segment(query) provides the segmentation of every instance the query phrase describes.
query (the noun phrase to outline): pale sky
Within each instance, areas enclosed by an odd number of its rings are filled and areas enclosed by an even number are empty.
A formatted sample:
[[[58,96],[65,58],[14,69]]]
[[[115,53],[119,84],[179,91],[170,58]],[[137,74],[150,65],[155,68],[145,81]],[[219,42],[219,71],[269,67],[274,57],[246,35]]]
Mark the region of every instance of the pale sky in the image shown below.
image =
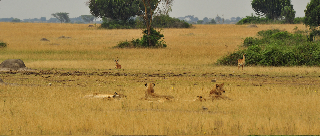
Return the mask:
[[[0,18],[15,18],[24,19],[45,17],[48,19],[52,17],[51,14],[58,12],[65,12],[69,13],[69,18],[78,17],[81,15],[90,15],[89,8],[85,4],[86,0],[0,0]],[[173,10],[170,14],[171,17],[183,17],[189,15],[193,15],[201,20],[205,17],[212,18],[216,17],[217,15],[222,16],[223,14],[225,19],[229,19],[232,17],[241,17],[250,16],[254,11],[252,10],[251,3],[252,0],[175,0],[172,9]],[[304,17],[304,11],[308,2],[311,0],[292,0],[293,7],[296,12],[296,17]]]

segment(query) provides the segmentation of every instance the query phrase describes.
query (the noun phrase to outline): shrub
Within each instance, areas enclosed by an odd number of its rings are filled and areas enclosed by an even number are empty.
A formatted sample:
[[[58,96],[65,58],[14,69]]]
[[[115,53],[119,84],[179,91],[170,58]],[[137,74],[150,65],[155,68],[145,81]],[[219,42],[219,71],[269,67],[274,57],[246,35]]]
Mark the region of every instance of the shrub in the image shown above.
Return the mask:
[[[275,21],[274,20],[263,17],[259,18],[261,17],[254,16],[252,15],[250,16],[246,16],[246,18],[242,18],[240,21],[236,23],[237,25],[248,24],[279,24],[284,22],[279,20]]]
[[[285,54],[286,54],[281,48],[276,45],[269,45],[271,46],[267,46],[267,48],[265,50],[261,52],[262,58],[260,62],[255,62],[261,65],[268,66],[285,66],[289,60],[287,58]]]
[[[287,23],[283,20],[277,20],[269,19],[265,17],[259,17],[251,15],[252,16],[246,16],[246,18],[242,18],[239,22],[235,23],[238,25],[247,24],[280,24]],[[304,17],[296,17],[295,19],[294,17],[293,23],[296,24],[300,24],[304,23]]]
[[[273,30],[268,30],[264,31],[257,32],[260,38],[247,37],[244,41],[243,47],[244,46],[248,48],[241,50],[237,51],[221,58],[217,62],[217,64],[224,65],[237,65],[237,60],[242,58],[242,54],[246,53],[246,64],[250,65],[273,66],[286,66],[305,65],[309,66],[320,65],[320,42],[309,42],[307,35],[297,34],[292,34],[285,31]]]
[[[114,29],[127,29],[136,28],[136,23],[134,19],[129,19],[128,21],[116,20],[107,19],[103,19],[103,23],[101,24],[101,28]]]
[[[7,47],[7,43],[0,41],[0,48],[4,48]]]
[[[272,34],[270,37],[271,38],[279,40],[284,39],[291,39],[292,35],[286,31],[282,32],[280,32]]]
[[[258,32],[258,36],[261,36],[266,38],[267,37],[271,37],[273,34],[278,33],[281,31],[278,29],[274,29],[272,30],[263,30]]]
[[[293,22],[295,24],[303,24],[304,22],[304,17],[296,17]]]
[[[183,20],[177,19],[178,18],[173,18],[167,15],[159,15],[161,16],[156,16],[153,18],[153,22],[152,24],[154,28],[182,28],[189,28],[193,25],[191,25]]]
[[[247,47],[258,44],[259,43],[259,39],[251,37],[248,37],[244,40],[243,45],[243,46]]]
[[[132,39],[132,41],[125,41],[121,42],[116,46],[113,48],[164,48],[168,46],[164,43],[166,42],[162,40],[161,39],[165,36],[159,32],[161,31],[156,31],[156,30],[152,28],[151,30],[151,34],[149,35],[147,35],[147,30],[144,30],[143,33],[144,34],[140,41],[140,39]],[[150,39],[150,43],[149,41],[148,39]]]

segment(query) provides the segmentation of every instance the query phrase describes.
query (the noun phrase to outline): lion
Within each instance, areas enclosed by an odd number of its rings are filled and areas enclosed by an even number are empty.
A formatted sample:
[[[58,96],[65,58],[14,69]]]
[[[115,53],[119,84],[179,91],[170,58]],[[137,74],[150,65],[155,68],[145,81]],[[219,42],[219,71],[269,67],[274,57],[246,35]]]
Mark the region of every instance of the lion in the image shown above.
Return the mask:
[[[220,84],[216,84],[216,85],[210,92],[209,96],[218,95],[222,95],[222,93],[225,93],[225,90],[223,89],[224,83]]]
[[[154,88],[155,84],[153,83],[147,83],[145,84],[146,88],[145,97],[144,99],[153,98],[165,98],[167,100],[173,99],[175,97],[168,95],[161,95],[154,93]]]
[[[86,95],[82,98],[90,98],[105,99],[115,99],[126,98],[126,96],[122,94],[118,94],[116,91],[114,94],[101,94],[95,93],[88,95]]]
[[[206,98],[202,96],[197,96],[197,98],[193,101],[200,101],[200,102],[208,100],[219,100],[217,99],[231,100],[231,99],[227,97],[222,95],[224,92],[225,94],[225,91],[223,87],[224,85],[224,83],[220,84],[216,84],[214,88],[209,92],[209,97]]]
[[[224,85],[224,83],[220,84],[216,84],[214,88],[210,91],[209,96],[209,98],[210,96],[212,100],[219,99],[227,99],[231,100],[231,99],[225,96],[222,96],[223,93],[225,93],[225,91],[223,87]]]

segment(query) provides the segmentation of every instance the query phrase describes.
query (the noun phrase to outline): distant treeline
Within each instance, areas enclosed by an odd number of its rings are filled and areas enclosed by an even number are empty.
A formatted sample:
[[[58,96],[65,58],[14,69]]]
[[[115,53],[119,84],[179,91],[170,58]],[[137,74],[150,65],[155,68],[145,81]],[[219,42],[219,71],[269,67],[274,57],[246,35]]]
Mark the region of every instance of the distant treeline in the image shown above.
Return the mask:
[[[178,19],[183,20],[191,24],[235,24],[243,18],[239,17],[232,17],[229,19],[225,19],[224,17],[220,17],[218,14],[215,18],[212,18],[204,17],[202,20],[197,17],[194,17],[194,15],[187,15],[189,16],[182,17],[178,17]]]
[[[237,25],[248,24],[288,24],[288,23],[286,20],[276,20],[270,19],[266,17],[255,16],[251,15],[252,16],[245,16],[247,17],[240,20],[240,21],[236,23]],[[288,22],[292,24],[302,24],[304,19],[304,17],[296,17],[292,22]]]
[[[10,17],[12,18],[0,18],[0,22],[25,22],[40,23],[38,22],[47,23],[60,23],[60,21],[56,18],[51,18],[47,20],[47,19],[48,18],[44,17],[29,19],[22,19],[21,21],[21,19]],[[86,23],[88,23],[84,21],[80,15],[79,17],[71,18],[70,19],[70,23],[76,23],[81,24]],[[101,21],[95,21],[95,23],[101,23]]]

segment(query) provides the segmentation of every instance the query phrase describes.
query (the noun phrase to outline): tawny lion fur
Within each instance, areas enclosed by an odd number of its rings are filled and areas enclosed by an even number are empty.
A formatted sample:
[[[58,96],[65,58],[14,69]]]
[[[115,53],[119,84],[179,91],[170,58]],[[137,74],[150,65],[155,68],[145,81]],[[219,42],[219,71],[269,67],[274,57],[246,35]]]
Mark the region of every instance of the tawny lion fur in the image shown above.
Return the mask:
[[[100,99],[98,98],[103,99],[114,99],[118,98],[116,99],[122,98],[126,98],[126,96],[122,94],[118,94],[116,91],[114,94],[101,94],[95,93],[88,95],[86,95],[82,98],[96,98]]]
[[[213,99],[211,100],[220,99],[226,99],[231,100],[231,99],[225,96],[222,96],[223,93],[225,93],[225,91],[223,87],[224,85],[224,83],[220,84],[216,84],[212,90],[210,91],[209,96]]]
[[[198,100],[202,102],[202,101],[211,100],[209,99],[213,100],[224,99],[231,100],[231,99],[227,97],[222,95],[224,92],[225,94],[225,91],[223,87],[224,85],[224,83],[220,84],[216,84],[212,90],[210,91],[209,96],[208,98],[205,98],[201,96],[197,96],[197,99],[195,100]]]
[[[154,93],[154,88],[155,84],[153,83],[146,83],[145,86],[146,86],[145,99],[152,98],[164,98],[168,100],[172,99],[175,97],[168,95],[161,95]]]

